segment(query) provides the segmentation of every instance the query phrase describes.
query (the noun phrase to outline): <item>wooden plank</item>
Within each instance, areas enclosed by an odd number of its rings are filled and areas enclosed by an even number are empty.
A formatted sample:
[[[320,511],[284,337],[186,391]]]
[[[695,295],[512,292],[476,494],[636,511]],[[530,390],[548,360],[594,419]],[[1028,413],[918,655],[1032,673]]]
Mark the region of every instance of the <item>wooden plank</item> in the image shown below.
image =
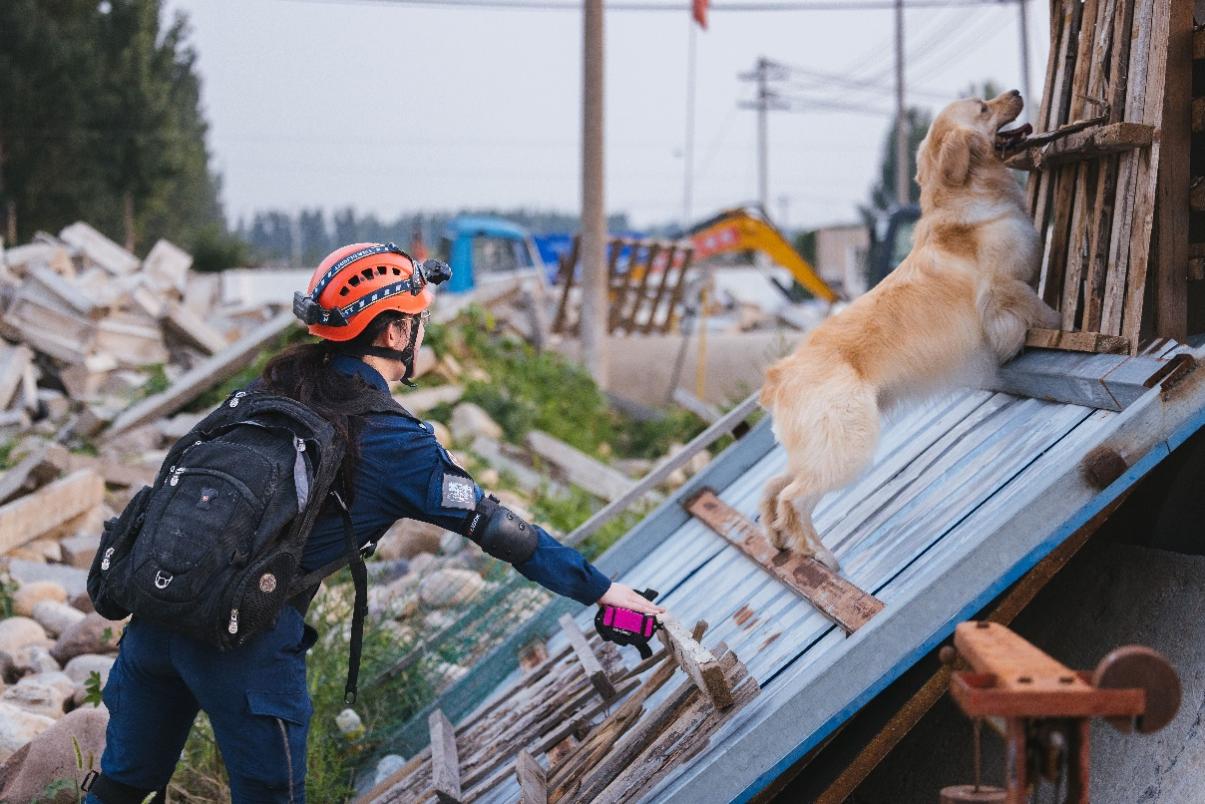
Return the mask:
[[[695,437],[679,451],[660,463],[620,497],[601,509],[563,539],[564,543],[571,546],[576,545],[594,533],[615,517],[625,511],[637,500],[654,489],[678,469],[688,463],[692,457],[734,429],[758,408],[757,393],[753,393],[712,425]]]
[[[430,714],[428,721],[431,737],[432,792],[436,795],[439,801],[448,804],[455,804],[461,800],[460,771],[455,732],[450,722],[439,708]]]
[[[103,437],[107,441],[134,427],[175,412],[213,386],[226,380],[253,362],[260,354],[265,346],[297,323],[291,311],[281,313],[217,354],[203,361],[181,376],[164,391],[141,400],[117,417]]]
[[[0,553],[6,552],[36,538],[103,503],[104,487],[102,477],[92,470],[84,469],[73,473],[38,490],[0,507]]]
[[[774,548],[760,528],[717,497],[712,489],[704,488],[684,503],[685,509],[756,562],[769,573],[812,604],[823,614],[844,629],[847,634],[855,632],[884,608],[883,602],[855,586],[813,558]]]
[[[520,789],[519,804],[547,804],[547,781],[545,772],[533,756],[525,750],[521,750],[518,755],[516,763],[515,773]]]
[[[1146,316],[1149,261],[1153,237],[1155,208],[1163,146],[1161,137],[1147,152],[1139,154],[1133,227],[1130,242],[1130,263],[1121,333],[1137,345],[1145,333],[1144,323]],[[1150,28],[1147,64],[1148,73],[1142,110],[1142,121],[1161,127],[1165,101],[1164,92],[1168,76],[1168,52],[1171,41],[1170,27],[1173,1],[1155,3]],[[1171,258],[1179,257],[1182,261],[1176,266],[1176,271],[1183,270],[1186,264],[1187,214],[1182,219],[1183,227],[1171,232],[1171,237],[1184,239],[1184,248],[1177,243]],[[1187,0],[1173,0],[1182,13]],[[1179,166],[1187,169],[1188,163],[1186,150]],[[1176,101],[1187,107],[1188,92]],[[1187,149],[1187,130],[1178,144]],[[1179,221],[1178,214],[1170,210],[1172,221]]]
[[[588,770],[574,794],[574,800],[586,802],[594,801],[605,788],[610,785],[619,774],[634,764],[637,759],[680,714],[683,707],[693,700],[697,700],[702,695],[691,681],[687,680],[662,700],[653,711],[644,716],[617,742],[612,750],[596,765]],[[735,661],[735,656],[729,652],[721,650],[721,663],[727,670]]]
[[[533,430],[528,433],[526,440],[529,447],[535,454],[557,467],[568,481],[609,502],[620,497],[634,484],[634,480],[623,473],[589,456],[572,446],[542,431]]]
[[[676,618],[667,612],[657,616],[661,627],[657,632],[659,638],[678,665],[710,700],[717,709],[725,709],[733,704],[732,690],[716,657],[696,640]]]
[[[1160,128],[1161,138],[1155,206],[1157,243],[1154,248],[1157,260],[1152,272],[1154,313],[1153,334],[1182,341],[1188,337],[1188,303],[1187,270],[1189,230],[1188,190],[1190,169],[1191,127],[1189,103],[1192,93],[1191,43],[1193,24],[1193,5],[1187,0],[1172,0],[1164,91]]]
[[[675,311],[680,304],[684,293],[687,275],[693,255],[693,249],[687,248],[683,260],[679,266],[679,273],[668,301],[664,319],[660,326],[654,325],[661,333],[666,333],[671,330],[675,322]],[[672,270],[673,265],[667,265],[666,269],[667,273]],[[653,321],[651,313],[649,322]]]
[[[1068,351],[1118,354],[1128,352],[1130,347],[1129,341],[1123,337],[1106,335],[1096,332],[1077,332],[1036,328],[1027,331],[1025,346],[1029,348],[1042,348]]]
[[[1195,60],[1205,59],[1205,29],[1194,30],[1192,37],[1192,59]]]
[[[573,650],[577,660],[586,676],[594,688],[604,700],[612,700],[616,695],[616,689],[593,651],[589,646],[587,638],[571,615],[565,614],[560,617],[558,621]]]
[[[558,305],[551,328],[553,333],[563,333],[567,331],[567,316],[570,293],[574,284],[574,279],[580,245],[580,234],[573,237],[571,247],[567,255],[562,258],[559,279],[562,289]]]
[[[1143,395],[1149,387],[1146,383],[1163,372],[1168,362],[1152,358],[1105,354],[1074,355],[1039,349],[1026,352],[1001,368],[990,386],[992,390],[1028,397],[1115,411],[1123,410]]]
[[[1087,160],[1149,146],[1154,139],[1154,127],[1143,123],[1120,122],[1100,126],[1074,133],[1062,139],[1043,145],[1034,145],[1009,155],[1004,161],[1007,166],[1014,169],[1030,171],[1041,171],[1058,165]]]

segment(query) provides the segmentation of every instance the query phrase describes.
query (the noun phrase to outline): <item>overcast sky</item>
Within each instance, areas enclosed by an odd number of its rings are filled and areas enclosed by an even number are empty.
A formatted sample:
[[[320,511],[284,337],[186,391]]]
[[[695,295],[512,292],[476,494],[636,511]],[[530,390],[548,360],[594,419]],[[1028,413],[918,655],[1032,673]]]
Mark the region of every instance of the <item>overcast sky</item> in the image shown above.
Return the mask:
[[[258,209],[351,206],[389,218],[403,212],[518,206],[574,212],[580,208],[581,11],[497,10],[420,7],[379,0],[166,0],[169,11],[184,10],[191,21],[215,166],[224,179],[223,199],[232,222]],[[809,71],[839,74],[881,88],[864,92],[826,85],[801,72],[779,91],[884,112],[892,106],[893,12],[843,9],[834,11],[712,11],[710,30],[698,34],[693,219],[756,198],[756,114],[737,106],[752,97],[752,86],[738,79],[761,56]],[[606,15],[606,198],[610,212],[627,212],[638,226],[680,220],[682,216],[689,13],[610,10]],[[808,111],[771,113],[769,122],[771,214],[795,228],[851,220],[873,182],[888,116],[813,107]],[[975,81],[1022,88],[1017,4],[913,9],[906,12],[907,76],[917,103],[936,108]],[[1048,25],[1046,3],[1029,3],[1031,84],[1039,94],[1045,66]]]

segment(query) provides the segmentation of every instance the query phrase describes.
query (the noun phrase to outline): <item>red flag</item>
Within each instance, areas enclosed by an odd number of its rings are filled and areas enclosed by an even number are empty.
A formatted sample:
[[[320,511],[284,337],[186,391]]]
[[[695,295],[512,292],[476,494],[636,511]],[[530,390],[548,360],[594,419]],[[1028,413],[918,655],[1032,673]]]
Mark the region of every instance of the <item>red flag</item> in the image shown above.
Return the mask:
[[[692,13],[693,19],[697,22],[699,26],[705,30],[707,29],[707,22],[708,0],[692,0]]]

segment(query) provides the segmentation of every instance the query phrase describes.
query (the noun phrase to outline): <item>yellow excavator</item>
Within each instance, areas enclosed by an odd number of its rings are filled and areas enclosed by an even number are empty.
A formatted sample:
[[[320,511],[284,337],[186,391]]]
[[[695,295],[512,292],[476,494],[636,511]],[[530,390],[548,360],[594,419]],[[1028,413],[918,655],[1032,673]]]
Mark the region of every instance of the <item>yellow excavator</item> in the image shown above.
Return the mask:
[[[694,245],[693,261],[697,263],[713,255],[739,251],[756,251],[766,255],[777,264],[789,270],[795,280],[815,297],[831,303],[841,298],[818,274],[812,265],[798,253],[786,238],[770,221],[763,211],[756,207],[738,207],[726,210],[690,228],[685,234]]]

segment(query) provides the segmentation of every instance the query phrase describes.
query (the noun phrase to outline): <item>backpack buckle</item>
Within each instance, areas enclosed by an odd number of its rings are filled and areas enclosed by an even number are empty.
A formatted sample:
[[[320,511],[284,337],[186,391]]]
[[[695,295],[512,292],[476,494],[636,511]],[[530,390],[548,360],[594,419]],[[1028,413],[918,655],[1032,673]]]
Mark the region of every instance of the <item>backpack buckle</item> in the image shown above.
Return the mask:
[[[161,570],[156,572],[154,580],[154,584],[156,588],[162,590],[166,589],[173,579],[175,577],[170,573],[166,573]]]

